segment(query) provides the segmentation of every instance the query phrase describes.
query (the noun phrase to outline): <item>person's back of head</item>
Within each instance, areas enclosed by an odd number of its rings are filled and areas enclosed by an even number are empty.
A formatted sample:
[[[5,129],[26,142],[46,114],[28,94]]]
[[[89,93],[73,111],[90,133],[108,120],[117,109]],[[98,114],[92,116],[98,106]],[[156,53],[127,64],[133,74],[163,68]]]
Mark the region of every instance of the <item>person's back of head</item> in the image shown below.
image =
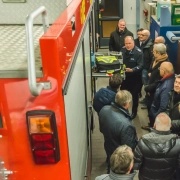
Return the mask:
[[[158,44],[161,43],[165,44],[165,38],[163,36],[159,36],[155,38],[157,39],[154,40],[154,44]]]
[[[114,89],[118,89],[122,83],[122,79],[121,74],[117,73],[118,74],[112,74],[114,75],[110,77],[109,80],[109,86]]]
[[[125,145],[121,145],[123,146],[118,147],[113,153],[111,156],[110,161],[110,166],[112,171],[117,174],[129,174],[133,166],[134,158],[134,156],[132,150],[129,146]]]
[[[169,131],[171,127],[171,120],[169,116],[165,113],[161,113],[159,114],[158,114],[155,120],[154,127],[156,130],[161,131]]]
[[[161,77],[164,77],[169,74],[174,74],[174,70],[173,66],[171,62],[164,62],[160,65],[160,69],[159,67]]]
[[[154,50],[157,52],[155,53],[160,53],[160,55],[166,54],[166,46],[162,43],[157,43],[159,44],[154,44]]]
[[[132,101],[132,96],[130,92],[126,90],[121,90],[119,91],[118,91],[115,97],[115,102],[119,105],[125,108],[127,105],[128,103],[129,105]]]

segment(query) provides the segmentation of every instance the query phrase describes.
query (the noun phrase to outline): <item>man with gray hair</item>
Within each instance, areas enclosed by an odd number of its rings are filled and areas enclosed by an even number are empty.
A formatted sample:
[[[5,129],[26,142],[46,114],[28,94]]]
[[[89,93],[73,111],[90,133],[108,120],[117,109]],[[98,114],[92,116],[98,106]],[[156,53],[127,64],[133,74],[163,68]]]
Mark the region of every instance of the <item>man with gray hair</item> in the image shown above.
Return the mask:
[[[118,146],[126,144],[127,145],[134,149],[137,143],[137,137],[136,130],[133,124],[132,125],[131,117],[128,111],[129,106],[130,107],[132,100],[132,95],[126,90],[122,90],[118,91],[115,97],[115,103],[111,103],[111,105],[104,106],[101,110],[99,114],[99,118],[100,130],[104,137],[104,146],[107,156],[108,168],[108,172],[109,174],[110,166],[110,157],[114,151]]]
[[[133,169],[138,170],[139,170],[139,180],[148,180],[152,179],[165,180],[163,179],[170,180],[174,180],[175,178],[176,169],[180,166],[180,140],[176,135],[171,133],[170,129],[171,125],[171,120],[167,114],[165,113],[161,113],[155,118],[154,128],[151,133],[142,136],[137,145],[134,152],[134,165]]]
[[[117,26],[115,31],[114,31],[110,34],[109,45],[109,51],[116,51],[120,52],[122,47],[124,46],[124,38],[127,36],[132,36],[133,38],[133,33],[129,31],[126,27],[126,23],[124,19],[120,19]]]
[[[111,156],[110,161],[110,168],[111,166],[110,174],[106,174],[96,177],[96,179],[94,180],[121,180],[119,179],[133,180],[134,176],[135,176],[136,172],[131,172],[133,166],[134,160],[134,156],[131,148],[126,145],[122,145],[115,150]]]

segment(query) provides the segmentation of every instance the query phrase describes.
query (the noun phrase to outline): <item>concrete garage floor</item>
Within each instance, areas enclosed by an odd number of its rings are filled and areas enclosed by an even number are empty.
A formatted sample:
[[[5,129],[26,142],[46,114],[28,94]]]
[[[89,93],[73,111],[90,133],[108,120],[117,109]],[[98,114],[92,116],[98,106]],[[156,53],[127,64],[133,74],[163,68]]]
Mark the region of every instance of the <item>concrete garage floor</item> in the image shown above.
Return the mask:
[[[99,130],[99,126],[98,117],[96,113],[95,122],[95,127],[92,136],[92,167],[91,180],[95,180],[95,177],[100,176],[98,175],[104,174],[106,173],[106,169],[107,165],[105,162],[106,158],[104,147],[104,142],[102,133]],[[147,111],[146,109],[144,110],[141,109],[141,104],[139,104],[138,111],[136,118],[133,121],[134,125],[135,125],[138,136],[138,138],[147,133],[148,133],[148,131],[142,130],[141,127],[143,125],[147,125],[148,122]],[[108,84],[108,78],[98,78],[97,81],[97,90],[102,87],[106,87]],[[138,175],[136,175],[135,180],[138,180]],[[143,93],[144,93],[143,89],[142,92]],[[142,99],[141,97],[140,101]]]

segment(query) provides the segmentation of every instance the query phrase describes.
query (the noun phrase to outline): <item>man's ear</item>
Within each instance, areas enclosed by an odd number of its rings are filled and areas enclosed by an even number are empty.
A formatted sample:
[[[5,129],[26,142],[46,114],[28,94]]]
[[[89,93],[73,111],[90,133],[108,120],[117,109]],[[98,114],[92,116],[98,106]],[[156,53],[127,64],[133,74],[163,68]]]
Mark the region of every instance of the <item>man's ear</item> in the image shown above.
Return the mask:
[[[129,169],[127,173],[125,174],[130,174],[131,171],[133,167],[133,162],[132,162],[129,167]]]

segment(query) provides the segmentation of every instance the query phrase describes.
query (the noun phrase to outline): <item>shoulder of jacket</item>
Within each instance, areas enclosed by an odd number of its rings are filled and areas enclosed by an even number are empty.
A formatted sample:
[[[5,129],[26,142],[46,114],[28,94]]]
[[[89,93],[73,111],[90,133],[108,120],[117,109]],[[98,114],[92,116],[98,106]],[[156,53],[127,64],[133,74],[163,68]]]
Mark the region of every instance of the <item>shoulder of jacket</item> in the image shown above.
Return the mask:
[[[135,49],[137,52],[142,53],[142,50],[136,46]]]

